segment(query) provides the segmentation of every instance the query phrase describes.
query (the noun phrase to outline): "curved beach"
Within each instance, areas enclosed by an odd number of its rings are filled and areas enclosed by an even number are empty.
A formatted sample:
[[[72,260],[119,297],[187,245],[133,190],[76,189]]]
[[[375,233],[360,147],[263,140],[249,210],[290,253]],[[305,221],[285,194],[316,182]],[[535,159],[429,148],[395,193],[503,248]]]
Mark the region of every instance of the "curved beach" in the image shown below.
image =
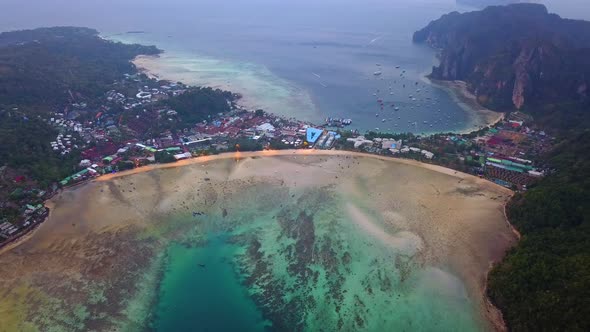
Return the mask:
[[[505,113],[493,111],[480,105],[475,95],[471,92],[469,90],[465,81],[446,81],[429,79],[425,77],[425,80],[431,84],[447,92],[457,104],[469,114],[471,118],[471,126],[459,132],[462,134],[467,134],[495,124],[503,120],[505,116]]]
[[[311,97],[307,91],[287,80],[280,78],[265,67],[257,64],[236,62],[207,57],[166,52],[156,56],[140,55],[133,60],[133,64],[143,73],[152,78],[184,83],[191,86],[205,86],[239,93],[242,97],[236,102],[243,107],[252,110],[261,108],[283,117],[291,117],[295,115],[299,120],[317,122],[323,120],[317,111]]]
[[[203,293],[227,278],[226,292],[234,295],[223,301],[210,302],[205,308],[220,305],[253,314],[235,317],[254,329],[267,327],[312,330],[319,328],[370,330],[390,328],[485,330],[501,328],[501,317],[488,304],[484,293],[487,270],[516,241],[502,210],[512,191],[484,180],[445,168],[411,161],[341,151],[289,150],[224,154],[147,167],[101,177],[94,182],[66,190],[50,202],[53,210],[48,220],[26,241],[0,256],[0,311],[8,330],[88,329],[105,330],[112,328],[130,330],[181,328],[178,315],[191,307],[177,306],[185,298],[208,302]],[[218,323],[200,317],[203,327],[222,327]],[[193,276],[188,287],[181,282],[188,268]],[[223,252],[218,261],[205,258],[215,252]]]

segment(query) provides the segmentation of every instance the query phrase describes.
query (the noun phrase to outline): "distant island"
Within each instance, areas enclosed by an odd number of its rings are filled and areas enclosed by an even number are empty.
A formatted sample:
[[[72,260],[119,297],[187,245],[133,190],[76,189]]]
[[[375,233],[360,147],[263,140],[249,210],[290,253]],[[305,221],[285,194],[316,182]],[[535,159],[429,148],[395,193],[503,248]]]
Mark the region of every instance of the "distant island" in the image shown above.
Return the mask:
[[[427,43],[439,51],[440,64],[434,67],[430,77],[441,82],[464,81],[480,103],[493,109],[507,111],[519,110],[531,116],[546,130],[556,135],[559,142],[551,152],[542,156],[544,162],[552,167],[552,175],[530,187],[526,193],[517,194],[507,206],[507,215],[523,236],[522,242],[490,273],[488,293],[493,301],[502,311],[509,329],[514,331],[551,330],[590,330],[590,307],[587,302],[590,297],[590,244],[590,131],[590,22],[565,19],[551,13],[541,4],[516,4],[507,6],[492,6],[480,11],[461,14],[457,12],[446,14],[415,33],[412,39],[419,43]]]
[[[460,5],[464,5],[477,8],[484,8],[488,6],[505,5],[519,3],[527,3],[540,2],[537,0],[456,0],[456,3]]]

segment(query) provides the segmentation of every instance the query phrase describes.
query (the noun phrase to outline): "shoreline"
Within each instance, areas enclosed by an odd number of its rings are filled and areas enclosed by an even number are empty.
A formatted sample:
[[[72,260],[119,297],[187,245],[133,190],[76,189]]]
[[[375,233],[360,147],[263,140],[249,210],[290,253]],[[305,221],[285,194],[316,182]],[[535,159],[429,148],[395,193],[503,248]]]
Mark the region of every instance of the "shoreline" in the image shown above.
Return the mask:
[[[84,187],[94,182],[106,182],[120,178],[161,169],[181,168],[187,166],[197,166],[216,161],[232,159],[239,160],[243,160],[252,158],[256,159],[266,157],[302,157],[303,160],[308,156],[312,157],[349,156],[355,158],[368,158],[416,167],[448,176],[458,179],[467,179],[480,186],[494,192],[505,194],[511,196],[513,191],[489,181],[477,177],[472,175],[441,166],[424,163],[409,159],[403,159],[364,153],[341,150],[310,150],[273,150],[249,152],[240,152],[226,153],[210,156],[205,156],[182,160],[174,163],[166,164],[155,164],[141,167],[126,171],[104,175],[93,180],[79,184]],[[489,326],[498,330],[505,330],[502,326],[501,312],[495,307],[491,303],[485,292],[485,283],[482,288],[478,288],[483,297],[478,300],[484,303],[482,315],[487,318]],[[7,251],[14,249],[20,245],[26,243],[37,232],[31,232],[29,236],[19,242],[19,244]],[[481,273],[485,273],[486,279],[493,264],[500,260],[502,257],[494,257],[489,269]],[[55,206],[57,196],[45,202],[47,206]]]
[[[509,192],[510,197],[503,205],[503,211],[504,219],[511,232],[516,236],[517,242],[521,239],[521,235],[511,223],[506,213],[506,206],[513,195],[513,191],[487,180],[478,178],[474,176],[441,166],[424,163],[413,160],[391,157],[386,157],[372,154],[347,151],[305,150],[295,150],[291,152],[287,151],[269,151],[238,153],[225,153],[204,159],[198,158],[193,158],[168,165],[150,165],[137,169],[113,174],[109,177],[96,179],[96,181],[107,181],[113,178],[135,174],[141,172],[148,172],[155,169],[162,169],[176,167],[181,167],[193,164],[228,158],[244,158],[266,156],[311,155],[351,155],[357,157],[369,157],[384,160],[393,160],[400,163],[430,170],[457,177],[463,179],[471,177],[505,190]],[[506,113],[493,111],[479,104],[475,95],[469,91],[465,81],[443,81],[429,78],[426,71],[422,76],[422,80],[429,84],[446,92],[458,106],[462,108],[469,117],[469,126],[462,130],[454,130],[449,132],[461,135],[467,135],[485,128],[492,127],[505,119]],[[501,261],[503,257],[497,257],[490,265],[485,274],[485,279],[482,290],[484,306],[486,310],[485,315],[493,328],[500,331],[506,331],[507,327],[501,310],[493,304],[487,294],[487,284],[488,276],[494,266]],[[167,79],[162,78],[152,70],[143,65],[138,65],[137,60],[142,59],[157,60],[161,55],[140,55],[132,61],[139,71],[153,78],[160,79]],[[427,136],[431,136],[437,133],[428,133]]]
[[[158,55],[139,55],[134,58],[131,62],[136,68],[137,72],[141,74],[145,74],[148,78],[152,79],[161,80],[161,78],[151,70],[144,66],[139,63],[144,59],[151,60],[159,59],[160,58],[160,54],[156,54]]]
[[[406,159],[356,152],[341,150],[300,150],[272,150],[249,152],[243,152],[223,153],[218,155],[198,157],[179,161],[174,163],[166,164],[155,164],[121,172],[106,175],[98,178],[92,181],[100,182],[109,181],[117,178],[130,176],[155,170],[177,168],[227,159],[233,159],[237,160],[250,158],[290,156],[304,157],[307,156],[347,156],[364,158],[368,158],[399,163],[405,165],[417,167],[431,171],[461,179],[471,179],[483,186],[498,190],[512,197],[514,192],[509,189],[484,179],[448,168],[442,166],[424,163],[410,159]],[[502,311],[492,303],[490,299],[487,295],[487,282],[489,274],[494,266],[503,259],[503,257],[508,249],[502,253],[502,256],[495,257],[485,272],[485,279],[480,290],[483,297],[482,299],[484,312],[482,313],[492,328],[497,331],[506,331],[507,327],[504,320]],[[504,220],[510,229],[511,233],[515,234],[517,241],[521,238],[516,230],[516,232],[504,211]],[[503,211],[505,210],[509,197],[503,205]]]
[[[467,115],[469,124],[466,128],[459,130],[444,131],[427,133],[424,135],[429,136],[441,133],[453,133],[462,135],[471,133],[496,124],[504,119],[505,113],[494,111],[484,107],[478,103],[476,97],[468,90],[465,82],[461,81],[442,81],[429,78],[426,72],[420,77],[423,81],[430,85],[440,89],[448,93],[451,98]],[[139,72],[153,79],[162,80],[176,81],[175,79],[164,77],[159,74],[155,68],[150,68],[149,63],[157,62],[166,51],[162,51],[160,54],[152,55],[138,55],[131,61]],[[243,108],[252,108],[241,93],[242,97],[235,104]],[[225,89],[232,91],[231,87],[215,86],[211,87]],[[193,85],[185,80],[180,79],[179,81],[189,86]],[[286,115],[270,111],[270,113],[283,117]]]
[[[497,188],[506,193],[513,193],[513,191],[507,188],[487,180],[443,166],[425,163],[410,159],[392,157],[360,152],[356,152],[344,150],[327,150],[305,149],[289,149],[285,150],[270,150],[243,152],[226,152],[215,155],[195,157],[165,164],[153,164],[119,172],[103,175],[88,182],[101,182],[108,181],[112,179],[150,171],[160,169],[176,168],[218,160],[229,159],[234,159],[238,160],[243,158],[262,157],[285,156],[347,156],[372,158],[385,161],[392,161],[406,165],[418,167],[462,179],[470,178],[479,184],[486,184],[493,188]]]
[[[457,80],[453,81],[447,81],[432,79],[424,75],[424,79],[432,85],[443,90],[448,93],[457,104],[460,107],[469,114],[472,124],[471,126],[463,130],[455,131],[455,133],[464,135],[478,131],[484,128],[493,126],[498,123],[504,120],[506,113],[491,110],[479,104],[475,95],[469,91],[466,82]]]
[[[219,89],[240,95],[239,99],[234,102],[240,108],[249,110],[262,109],[269,113],[282,118],[294,118],[306,122],[321,123],[322,118],[316,110],[315,104],[305,88],[301,87],[293,82],[285,80],[277,76],[265,67],[248,63],[244,73],[238,77],[224,77],[225,69],[217,67],[225,65],[231,66],[236,64],[227,60],[197,55],[191,56],[180,53],[162,51],[159,55],[138,55],[130,62],[136,67],[137,71],[153,79],[175,82],[181,82],[190,87],[209,87],[215,89]],[[197,61],[198,68],[193,68],[190,62],[188,67],[173,65],[173,68],[166,62],[170,60],[174,61],[179,58]],[[212,62],[217,63],[214,67],[209,67]],[[250,90],[249,86],[258,87]]]
[[[104,175],[79,184],[86,185],[93,182],[103,182],[118,178],[160,169],[176,168],[226,159],[240,159],[264,157],[287,156],[348,156],[375,159],[394,162],[424,169],[451,176],[460,179],[471,179],[482,186],[513,195],[513,191],[484,179],[446,167],[421,162],[414,160],[364,153],[341,150],[272,150],[249,152],[228,152],[217,155],[197,157],[166,164],[154,164],[116,173]],[[469,93],[464,83],[431,81],[431,84],[447,91],[458,104],[472,117],[477,119],[474,126],[485,123],[488,127],[504,119],[504,113],[499,113],[483,108],[477,104],[475,97]],[[493,327],[500,330],[506,329],[500,310],[492,304],[486,293],[487,277],[496,260],[485,273],[486,279],[483,290],[483,295],[487,311],[486,316]],[[0,255],[16,249],[33,238],[39,228],[48,221],[52,211],[50,207],[49,213],[41,223],[14,241],[0,249]],[[140,58],[156,59],[161,57],[157,55],[140,55],[131,62],[136,66],[138,72],[159,80],[167,78],[161,78],[155,73],[145,67],[137,65],[136,60]],[[480,127],[451,132],[459,134],[466,134],[481,129]],[[55,205],[54,197],[50,197],[43,203],[47,208]],[[507,217],[504,212],[505,219],[511,230],[517,234]],[[507,202],[503,206],[505,211]]]

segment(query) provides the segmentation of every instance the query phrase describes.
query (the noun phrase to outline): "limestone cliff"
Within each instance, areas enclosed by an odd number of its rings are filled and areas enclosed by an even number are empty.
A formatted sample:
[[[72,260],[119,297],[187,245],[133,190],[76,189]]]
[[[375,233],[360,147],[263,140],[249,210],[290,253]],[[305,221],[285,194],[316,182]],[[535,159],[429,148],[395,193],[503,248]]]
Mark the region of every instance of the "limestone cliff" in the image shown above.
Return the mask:
[[[540,103],[554,103],[568,101],[582,101],[587,97],[590,80],[590,22],[563,19],[554,14],[550,14],[543,5],[533,4],[516,4],[507,6],[493,6],[480,11],[461,14],[456,12],[445,15],[414,34],[414,42],[425,42],[440,50],[440,64],[433,68],[431,76],[436,79],[447,80],[465,80],[482,103],[497,109],[519,108]]]

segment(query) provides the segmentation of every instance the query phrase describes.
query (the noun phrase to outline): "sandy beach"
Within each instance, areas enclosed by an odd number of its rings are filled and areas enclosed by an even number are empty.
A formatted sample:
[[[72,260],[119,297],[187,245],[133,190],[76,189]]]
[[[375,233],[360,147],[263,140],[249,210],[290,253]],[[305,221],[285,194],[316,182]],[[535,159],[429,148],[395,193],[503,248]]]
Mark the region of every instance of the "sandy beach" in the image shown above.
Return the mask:
[[[426,81],[448,92],[459,106],[469,113],[471,117],[471,126],[459,132],[461,134],[465,134],[482,129],[482,128],[496,124],[504,119],[505,113],[493,111],[480,105],[475,95],[468,90],[466,82],[462,81],[444,81],[425,78]]]
[[[316,122],[323,120],[317,112],[309,94],[305,90],[294,84],[275,75],[265,67],[248,63],[240,63],[213,58],[194,55],[189,56],[184,54],[167,52],[154,56],[140,55],[132,61],[138,70],[151,78],[183,83],[192,86],[204,86],[233,92],[242,96],[235,102],[241,107],[252,110],[261,108],[276,115],[284,117],[292,117],[295,113],[298,120]]]
[[[7,331],[51,328],[108,330],[112,329],[141,330],[150,315],[158,278],[159,254],[171,239],[199,246],[204,236],[211,229],[242,233],[235,240],[238,244],[246,236],[262,236],[250,229],[262,212],[279,209],[277,216],[295,213],[292,209],[301,209],[314,220],[316,237],[328,226],[323,220],[338,218],[344,246],[353,257],[363,257],[364,253],[392,252],[399,256],[389,267],[400,273],[399,288],[407,289],[405,278],[433,288],[428,292],[440,293],[443,298],[463,298],[474,306],[476,314],[471,318],[486,329],[502,329],[501,317],[488,303],[484,293],[486,276],[491,264],[500,259],[516,239],[504,217],[503,206],[513,192],[482,179],[441,167],[416,162],[342,151],[285,150],[227,154],[191,159],[172,164],[154,165],[105,176],[85,185],[66,190],[51,201],[52,212],[49,218],[28,240],[0,255],[0,310]],[[208,215],[221,215],[206,223],[195,223],[194,211]],[[261,265],[250,258],[242,261],[244,270],[260,271]],[[307,315],[330,325],[330,320],[311,310]],[[340,277],[352,284],[356,277],[342,269]],[[375,292],[355,294],[368,304]],[[367,324],[376,320],[367,313],[357,314]],[[264,292],[266,301],[275,301],[273,293]],[[318,238],[305,245],[322,247]],[[274,231],[268,230],[270,242],[276,241]],[[316,204],[321,197],[331,204]],[[264,291],[264,285],[253,286],[255,290]]]
[[[159,55],[140,55],[135,58],[132,62],[140,72],[146,75],[150,78],[155,79],[159,79],[161,78],[152,71],[154,70],[150,70],[149,67],[153,67],[159,57]]]

